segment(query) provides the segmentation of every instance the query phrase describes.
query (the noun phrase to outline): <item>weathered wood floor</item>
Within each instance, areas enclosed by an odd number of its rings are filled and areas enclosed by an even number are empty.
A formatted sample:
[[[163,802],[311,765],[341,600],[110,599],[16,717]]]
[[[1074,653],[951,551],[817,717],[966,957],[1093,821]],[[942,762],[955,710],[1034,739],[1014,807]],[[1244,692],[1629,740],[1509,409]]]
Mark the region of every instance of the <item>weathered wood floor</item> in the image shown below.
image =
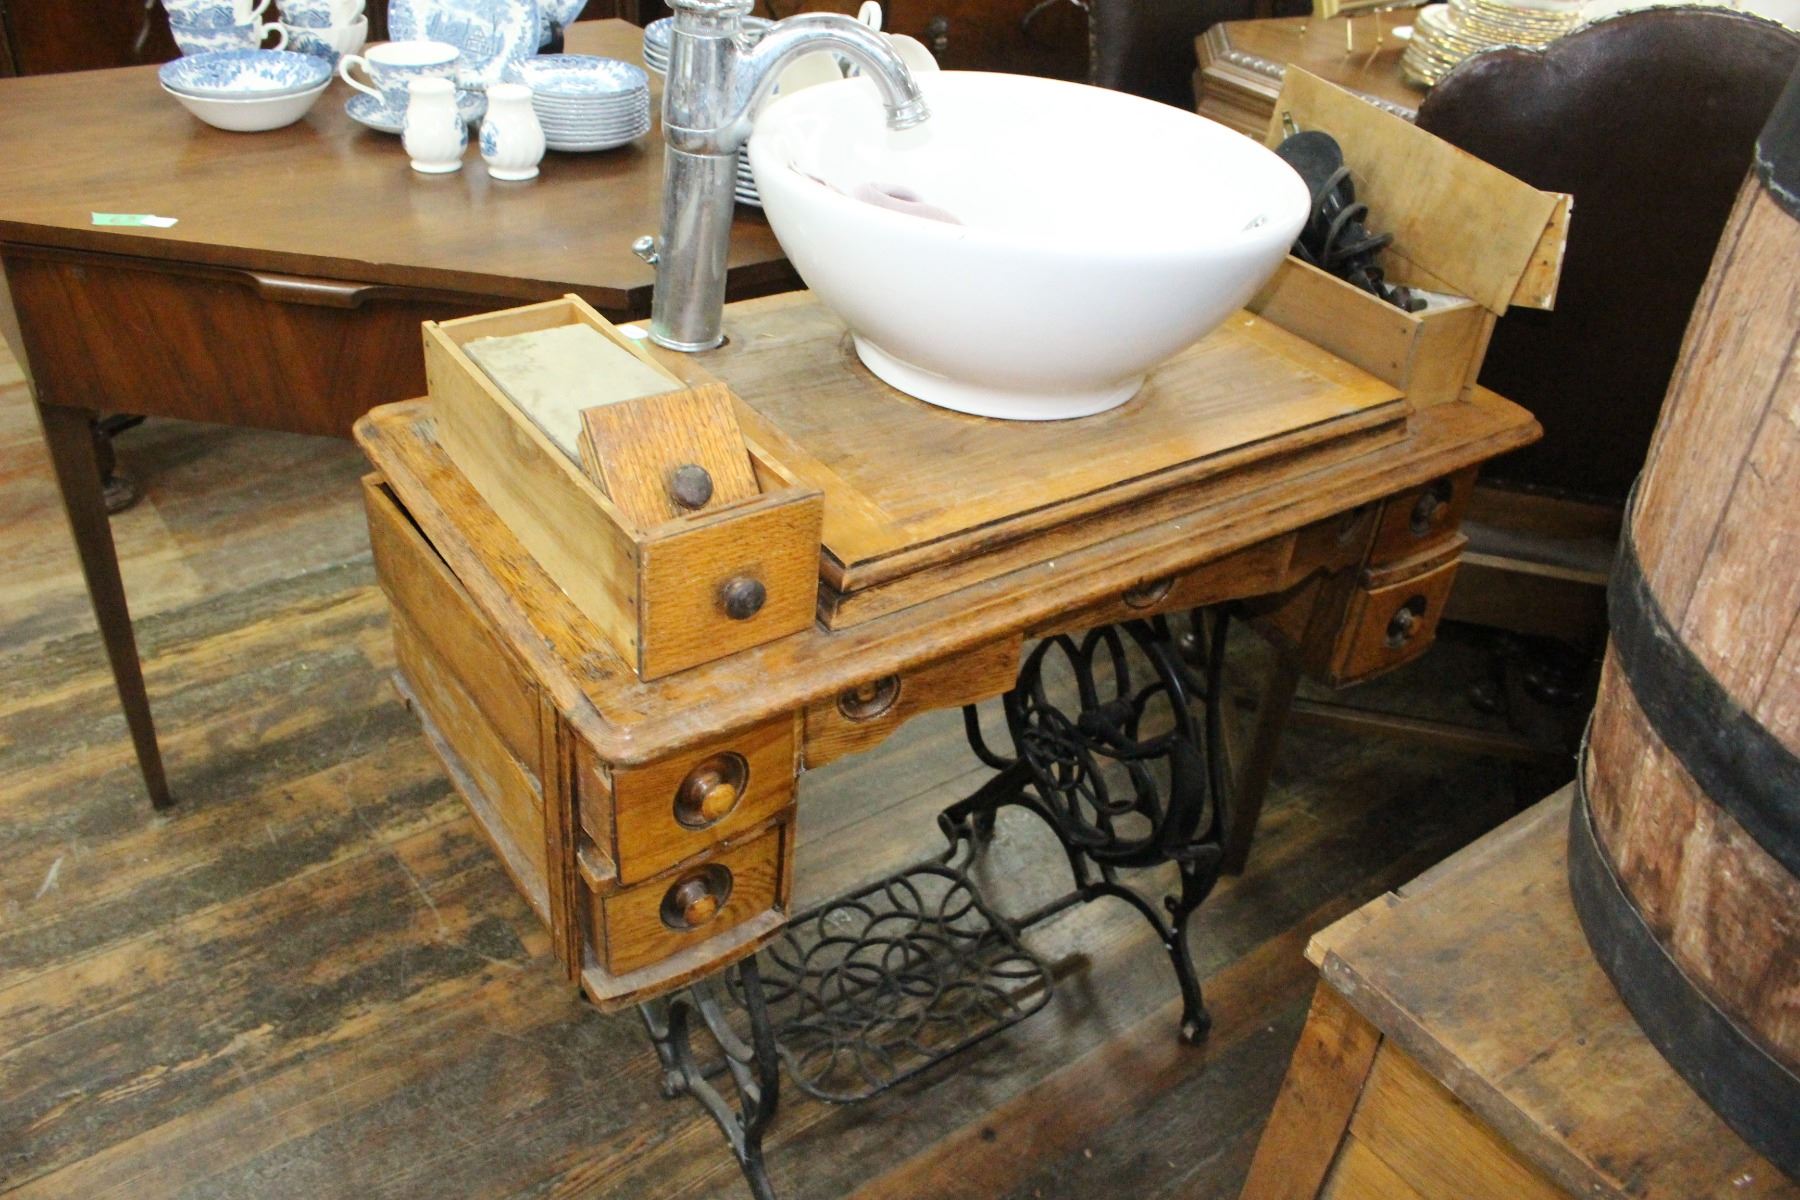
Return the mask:
[[[0,357],[0,1188],[9,1198],[54,1198],[743,1197],[742,1185],[712,1126],[685,1102],[664,1102],[637,1019],[595,1014],[557,977],[543,936],[482,844],[385,677],[392,658],[353,485],[362,465],[348,444],[156,421],[124,438],[121,460],[146,485],[146,501],[115,521],[178,808],[154,817],[144,801],[30,409],[12,361]],[[1289,1055],[1313,980],[1300,952],[1310,931],[1438,860],[1509,813],[1505,772],[1492,763],[1296,731],[1288,745],[1249,874],[1225,883],[1197,920],[1196,944],[1216,1025],[1203,1049],[1176,1043],[1177,1000],[1161,951],[1137,917],[1116,904],[1071,912],[1033,934],[1033,945],[1059,964],[1053,1007],[942,1071],[859,1108],[833,1108],[790,1094],[769,1145],[772,1174],[784,1197],[1234,1197]],[[936,850],[932,814],[980,780],[952,714],[919,722],[882,750],[807,777],[803,789],[799,887],[812,900]],[[1430,710],[1454,705],[1471,656],[1451,645],[1381,695]],[[1048,838],[1004,823],[997,850],[1010,883],[1058,878]]]

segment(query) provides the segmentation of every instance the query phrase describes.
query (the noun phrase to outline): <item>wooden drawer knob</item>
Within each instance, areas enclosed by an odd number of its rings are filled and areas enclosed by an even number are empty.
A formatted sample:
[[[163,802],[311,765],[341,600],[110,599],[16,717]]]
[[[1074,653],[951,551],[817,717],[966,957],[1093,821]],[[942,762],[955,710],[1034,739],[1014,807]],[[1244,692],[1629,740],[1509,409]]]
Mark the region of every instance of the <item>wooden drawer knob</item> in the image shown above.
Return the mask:
[[[1449,511],[1453,490],[1451,480],[1439,479],[1428,486],[1415,503],[1410,518],[1410,529],[1415,536],[1422,537],[1433,531]]]
[[[1409,598],[1394,614],[1387,627],[1386,640],[1390,647],[1399,647],[1411,640],[1422,627],[1426,610],[1426,600],[1424,596],[1416,595]]]
[[[720,590],[719,601],[727,616],[733,620],[746,620],[756,615],[766,602],[766,589],[760,581],[749,577],[739,577],[727,581]]]
[[[674,804],[674,815],[677,822],[687,828],[700,829],[714,824],[728,815],[735,809],[747,786],[748,766],[743,756],[733,753],[714,755],[691,770],[678,788]]]
[[[695,510],[703,508],[713,498],[714,486],[711,476],[704,468],[694,464],[686,464],[677,468],[673,474],[670,485],[671,497],[682,509]]]
[[[877,680],[848,689],[840,693],[837,703],[838,711],[848,720],[859,722],[875,719],[890,711],[900,695],[901,681],[897,675],[889,675]]]
[[[672,930],[684,932],[701,927],[716,917],[730,896],[733,882],[731,872],[720,864],[710,864],[684,877],[670,886],[662,902],[660,914],[663,923]]]
[[[1129,589],[1122,596],[1123,601],[1128,607],[1140,609],[1152,607],[1165,599],[1172,589],[1174,582],[1173,576],[1144,582]]]

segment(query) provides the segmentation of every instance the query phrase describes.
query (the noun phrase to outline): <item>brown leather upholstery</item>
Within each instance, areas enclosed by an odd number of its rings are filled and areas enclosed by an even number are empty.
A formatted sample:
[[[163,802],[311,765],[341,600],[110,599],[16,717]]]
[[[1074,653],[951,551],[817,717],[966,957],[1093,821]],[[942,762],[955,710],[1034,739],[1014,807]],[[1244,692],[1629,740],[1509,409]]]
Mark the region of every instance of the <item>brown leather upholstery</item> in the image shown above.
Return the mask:
[[[1249,19],[1254,16],[1298,16],[1311,12],[1311,0],[1274,0],[1272,6],[1259,6],[1256,0],[1090,0],[1090,82],[1193,110],[1195,103],[1193,77],[1197,67],[1194,39],[1218,21]]]
[[[1621,500],[1642,464],[1692,308],[1740,185],[1750,166],[1755,138],[1800,56],[1800,36],[1771,22],[1720,9],[1659,9],[1626,14],[1576,32],[1543,51],[1501,50],[1467,61],[1434,89],[1417,112],[1419,125],[1540,188],[1571,193],[1576,200],[1556,311],[1511,310],[1498,324],[1480,381],[1530,408],[1546,429],[1541,442],[1489,465],[1485,478],[1602,499]]]

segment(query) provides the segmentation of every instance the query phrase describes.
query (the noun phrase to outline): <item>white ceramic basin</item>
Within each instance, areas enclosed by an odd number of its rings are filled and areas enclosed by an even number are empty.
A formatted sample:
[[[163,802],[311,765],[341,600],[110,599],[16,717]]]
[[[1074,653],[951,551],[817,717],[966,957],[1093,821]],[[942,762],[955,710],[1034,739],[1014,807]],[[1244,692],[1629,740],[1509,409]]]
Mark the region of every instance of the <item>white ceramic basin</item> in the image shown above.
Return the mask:
[[[1040,420],[1085,416],[1120,405],[1135,393],[1148,369],[1200,338],[1248,300],[1279,264],[1305,219],[1309,196],[1300,178],[1266,148],[1205,118],[1141,98],[1081,85],[995,73],[946,72],[921,76],[933,117],[915,131],[891,132],[872,84],[859,78],[810,88],[769,105],[757,120],[749,156],[765,211],[783,248],[809,287],[850,326],[861,361],[890,385],[930,403],[982,416]],[[853,198],[868,187],[903,189],[961,222],[945,223]]]

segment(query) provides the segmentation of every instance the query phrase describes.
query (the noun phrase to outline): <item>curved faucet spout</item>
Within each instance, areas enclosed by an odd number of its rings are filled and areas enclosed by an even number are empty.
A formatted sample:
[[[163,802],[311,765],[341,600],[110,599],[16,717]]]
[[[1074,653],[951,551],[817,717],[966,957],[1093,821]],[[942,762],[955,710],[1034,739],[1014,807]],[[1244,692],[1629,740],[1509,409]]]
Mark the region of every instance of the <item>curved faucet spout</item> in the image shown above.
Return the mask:
[[[662,116],[666,144],[661,237],[640,251],[657,268],[649,335],[657,344],[684,351],[708,350],[722,341],[722,315],[738,152],[751,133],[753,114],[773,89],[783,68],[803,53],[836,52],[857,63],[879,91],[891,129],[906,130],[929,119],[928,103],[904,62],[883,36],[854,19],[840,14],[808,13],[774,23],[754,46],[746,46],[741,21],[750,8],[749,0],[672,0],[675,12]]]
[[[747,121],[773,89],[784,67],[802,54],[817,52],[836,52],[855,62],[875,85],[885,107],[889,127],[900,131],[926,122],[930,111],[916,80],[886,37],[851,17],[831,13],[811,13],[779,21],[742,59],[742,119]]]

